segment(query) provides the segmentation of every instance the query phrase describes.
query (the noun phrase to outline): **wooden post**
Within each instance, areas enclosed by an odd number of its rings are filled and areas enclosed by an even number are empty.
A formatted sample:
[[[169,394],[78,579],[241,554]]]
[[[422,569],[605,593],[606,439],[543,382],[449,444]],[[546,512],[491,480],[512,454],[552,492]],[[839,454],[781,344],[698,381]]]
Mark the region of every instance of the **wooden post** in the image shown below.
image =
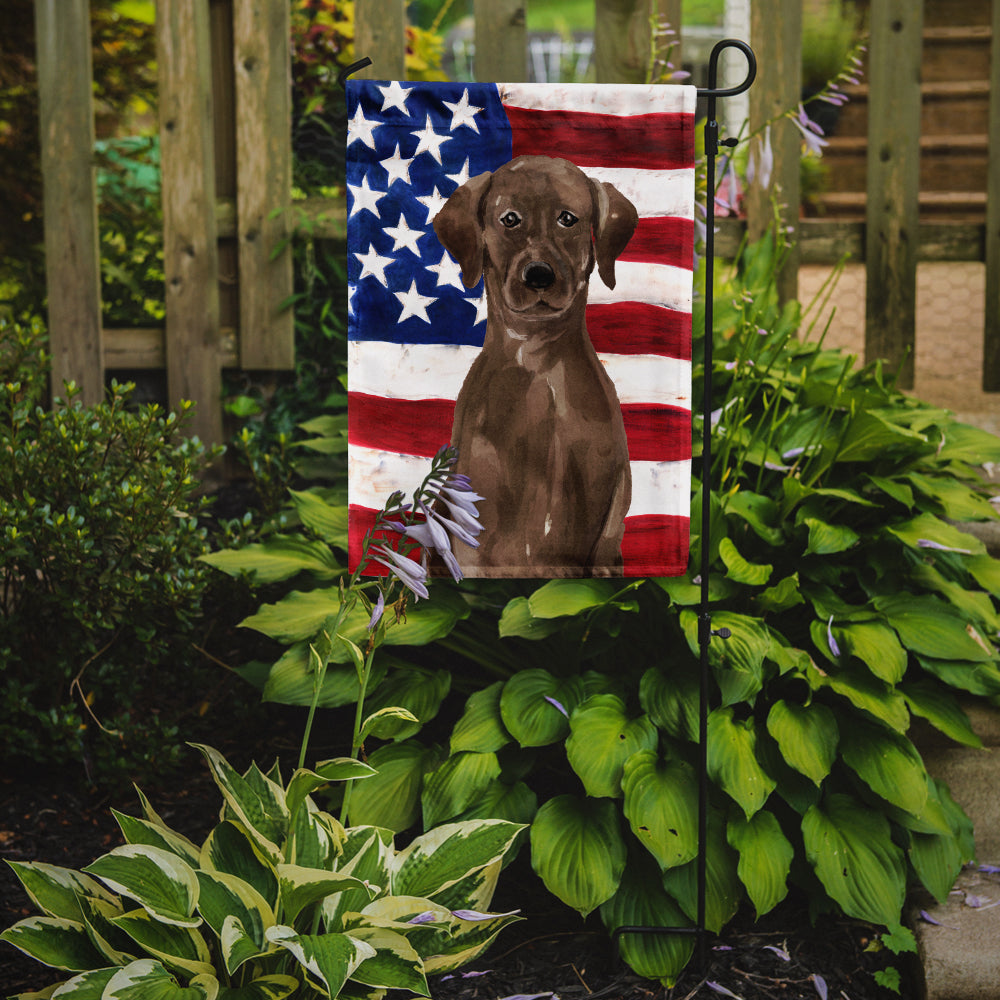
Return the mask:
[[[986,238],[985,254],[986,266],[986,290],[983,367],[983,390],[989,392],[1000,392],[1000,0],[993,0],[992,14],[991,73],[989,121]]]
[[[355,0],[355,58],[370,57],[373,65],[353,75],[358,79],[406,80],[405,56],[406,0]]]
[[[658,0],[595,0],[595,48],[594,57],[597,82],[603,83],[645,83],[648,77],[651,42],[651,4]]]
[[[248,0],[234,4],[234,59],[236,87],[237,209],[240,290],[239,345],[242,369],[293,369],[295,361],[293,312],[282,305],[294,291],[288,208],[291,202],[291,150],[290,9],[287,0]],[[284,248],[275,255],[275,249],[284,242]]]
[[[749,91],[750,133],[755,132],[767,122],[798,106],[801,99],[801,63],[802,7],[800,0],[760,0],[751,6],[751,40],[760,70],[754,85]],[[777,279],[779,298],[784,301],[797,298],[800,255],[799,238],[801,133],[788,118],[778,118],[771,127],[774,167],[766,190],[757,177],[747,194],[748,231],[751,241],[762,237],[775,217],[774,202],[779,205],[779,226],[790,230],[793,242]],[[727,132],[734,135],[740,123],[733,122]]]
[[[168,398],[172,404],[186,398],[198,404],[191,430],[209,444],[223,441],[220,379],[218,265],[208,0],[159,0],[156,23],[159,82],[162,189],[164,224],[164,265],[166,280],[166,347]]]
[[[916,268],[918,247],[922,29],[923,4],[907,0],[871,0],[870,19],[866,261],[867,278],[865,360],[885,359],[893,370],[900,369],[899,387],[912,388],[915,368]]]
[[[474,69],[475,79],[480,82],[521,82],[527,78],[527,39],[524,0],[475,0],[474,7],[475,33],[475,54]]]
[[[53,395],[63,396],[63,381],[75,381],[81,389],[80,400],[87,405],[99,403],[105,394],[101,326],[100,275],[93,123],[91,37],[88,0],[35,0],[42,167],[44,186],[44,221],[49,337],[52,360],[51,383]]]

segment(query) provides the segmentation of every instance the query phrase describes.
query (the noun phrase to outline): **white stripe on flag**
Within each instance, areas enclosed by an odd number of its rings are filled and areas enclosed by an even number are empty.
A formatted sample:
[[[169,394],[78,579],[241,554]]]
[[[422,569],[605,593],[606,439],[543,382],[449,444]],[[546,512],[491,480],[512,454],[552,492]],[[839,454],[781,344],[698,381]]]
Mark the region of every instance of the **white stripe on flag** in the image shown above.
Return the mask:
[[[641,262],[619,261],[615,264],[615,290],[608,289],[595,270],[589,285],[588,304],[594,304],[633,301],[644,302],[687,313],[692,311],[692,271],[685,268]]]
[[[438,345],[399,345],[384,341],[349,341],[348,346],[348,384],[350,391],[392,399],[456,399],[469,369],[481,349],[473,346]],[[691,363],[687,360],[651,355],[623,355],[602,353],[598,356],[615,385],[621,404],[645,403],[672,406],[689,409],[691,405]]]
[[[544,111],[555,110],[616,115],[631,115],[655,113],[695,113],[697,93],[693,86],[632,85],[620,88],[587,84],[554,84],[538,85],[519,83],[501,83],[498,87],[501,102],[512,107]]]
[[[616,189],[633,203],[640,217],[675,217],[694,220],[694,193],[695,169],[659,170],[627,169],[608,167],[589,166],[584,168],[587,175],[599,181],[611,183]]]
[[[378,511],[394,491],[403,490],[409,500],[430,469],[430,459],[386,452],[354,445],[348,447],[349,467],[349,504]],[[690,459],[670,462],[634,461],[630,463],[632,476],[632,500],[628,515],[666,515],[688,517],[690,501]]]

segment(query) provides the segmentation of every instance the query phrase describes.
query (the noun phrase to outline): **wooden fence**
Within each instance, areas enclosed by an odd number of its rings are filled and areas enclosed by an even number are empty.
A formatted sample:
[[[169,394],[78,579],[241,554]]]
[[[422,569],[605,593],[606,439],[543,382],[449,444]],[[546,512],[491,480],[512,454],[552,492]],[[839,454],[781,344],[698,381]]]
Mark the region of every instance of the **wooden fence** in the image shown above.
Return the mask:
[[[169,401],[187,397],[199,403],[196,431],[205,441],[223,438],[220,377],[223,367],[273,371],[293,366],[293,316],[281,306],[292,290],[291,254],[280,248],[289,237],[291,192],[289,0],[157,0],[166,287],[165,329],[105,330],[101,326],[87,0],[36,0],[50,325],[54,386],[73,378],[89,402],[100,398],[108,369],[166,369]],[[923,3],[916,0],[870,0],[867,214],[863,222],[785,218],[798,240],[781,280],[783,295],[794,296],[799,263],[837,262],[845,253],[865,262],[867,273],[866,357],[883,357],[895,365],[910,351],[903,384],[912,384],[917,261],[986,261],[983,388],[1000,392],[1000,43],[1000,0],[993,0],[987,210],[985,223],[921,222],[918,215],[920,60]],[[800,101],[801,0],[752,0],[751,40],[760,69],[750,96],[751,129]],[[647,73],[650,4],[654,14],[680,26],[682,0],[595,0],[595,67],[600,82],[641,82]],[[527,74],[525,0],[476,0],[476,75],[479,80],[524,80]],[[791,207],[799,205],[799,134],[789,122],[773,134],[776,167],[768,189],[748,192],[746,223],[726,219],[716,245],[721,255],[732,252],[746,227],[755,235],[770,221],[772,195]],[[368,76],[405,79],[405,0],[356,0],[356,51],[374,60]],[[343,238],[345,210],[343,201],[300,205],[316,237]]]

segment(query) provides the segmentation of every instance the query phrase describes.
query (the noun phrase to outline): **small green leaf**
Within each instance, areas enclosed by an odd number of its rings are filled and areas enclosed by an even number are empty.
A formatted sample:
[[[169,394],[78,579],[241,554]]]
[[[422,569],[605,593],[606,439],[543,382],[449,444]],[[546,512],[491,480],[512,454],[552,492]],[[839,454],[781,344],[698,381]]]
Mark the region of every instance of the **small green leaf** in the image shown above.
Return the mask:
[[[813,702],[805,706],[779,699],[773,705],[767,717],[767,730],[779,745],[784,760],[792,767],[809,778],[818,786],[831,770],[836,756],[839,734],[835,717],[829,708],[817,702]]]
[[[450,747],[452,754],[461,751],[494,752],[509,743],[511,738],[503,724],[500,709],[500,697],[503,686],[503,681],[498,681],[474,693],[468,699],[462,716],[455,725],[451,736]]]
[[[561,630],[564,625],[557,619],[545,619],[537,618],[532,615],[527,597],[516,597],[508,602],[501,615],[498,628],[499,638],[517,637],[533,640],[543,639]]]
[[[727,569],[727,576],[736,582],[750,586],[762,586],[767,583],[773,570],[773,564],[755,564],[748,561],[742,556],[730,538],[724,536],[719,543],[719,555]]]
[[[330,504],[315,490],[299,491],[289,489],[293,505],[303,524],[311,530],[325,542],[343,550],[347,548],[348,506]]]
[[[528,599],[529,611],[534,618],[545,619],[576,615],[606,604],[615,594],[618,588],[610,581],[594,579],[559,579],[550,581],[534,592]]]
[[[452,755],[436,770],[426,776],[421,800],[425,828],[429,828],[456,817],[470,806],[500,774],[500,766],[494,753],[461,752]]]
[[[830,555],[845,551],[857,543],[860,537],[851,527],[844,525],[833,525],[815,518],[805,517],[804,522],[808,528],[808,542],[805,555]]]

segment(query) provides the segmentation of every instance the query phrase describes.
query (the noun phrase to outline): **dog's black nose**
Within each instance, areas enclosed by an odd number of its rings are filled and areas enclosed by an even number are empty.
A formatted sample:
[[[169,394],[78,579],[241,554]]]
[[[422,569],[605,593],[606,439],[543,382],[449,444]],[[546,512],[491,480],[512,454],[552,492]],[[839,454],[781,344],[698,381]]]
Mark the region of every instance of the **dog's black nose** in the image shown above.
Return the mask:
[[[522,278],[527,287],[537,290],[542,290],[550,287],[555,282],[555,276],[552,267],[544,261],[532,261],[527,264],[522,272]]]

